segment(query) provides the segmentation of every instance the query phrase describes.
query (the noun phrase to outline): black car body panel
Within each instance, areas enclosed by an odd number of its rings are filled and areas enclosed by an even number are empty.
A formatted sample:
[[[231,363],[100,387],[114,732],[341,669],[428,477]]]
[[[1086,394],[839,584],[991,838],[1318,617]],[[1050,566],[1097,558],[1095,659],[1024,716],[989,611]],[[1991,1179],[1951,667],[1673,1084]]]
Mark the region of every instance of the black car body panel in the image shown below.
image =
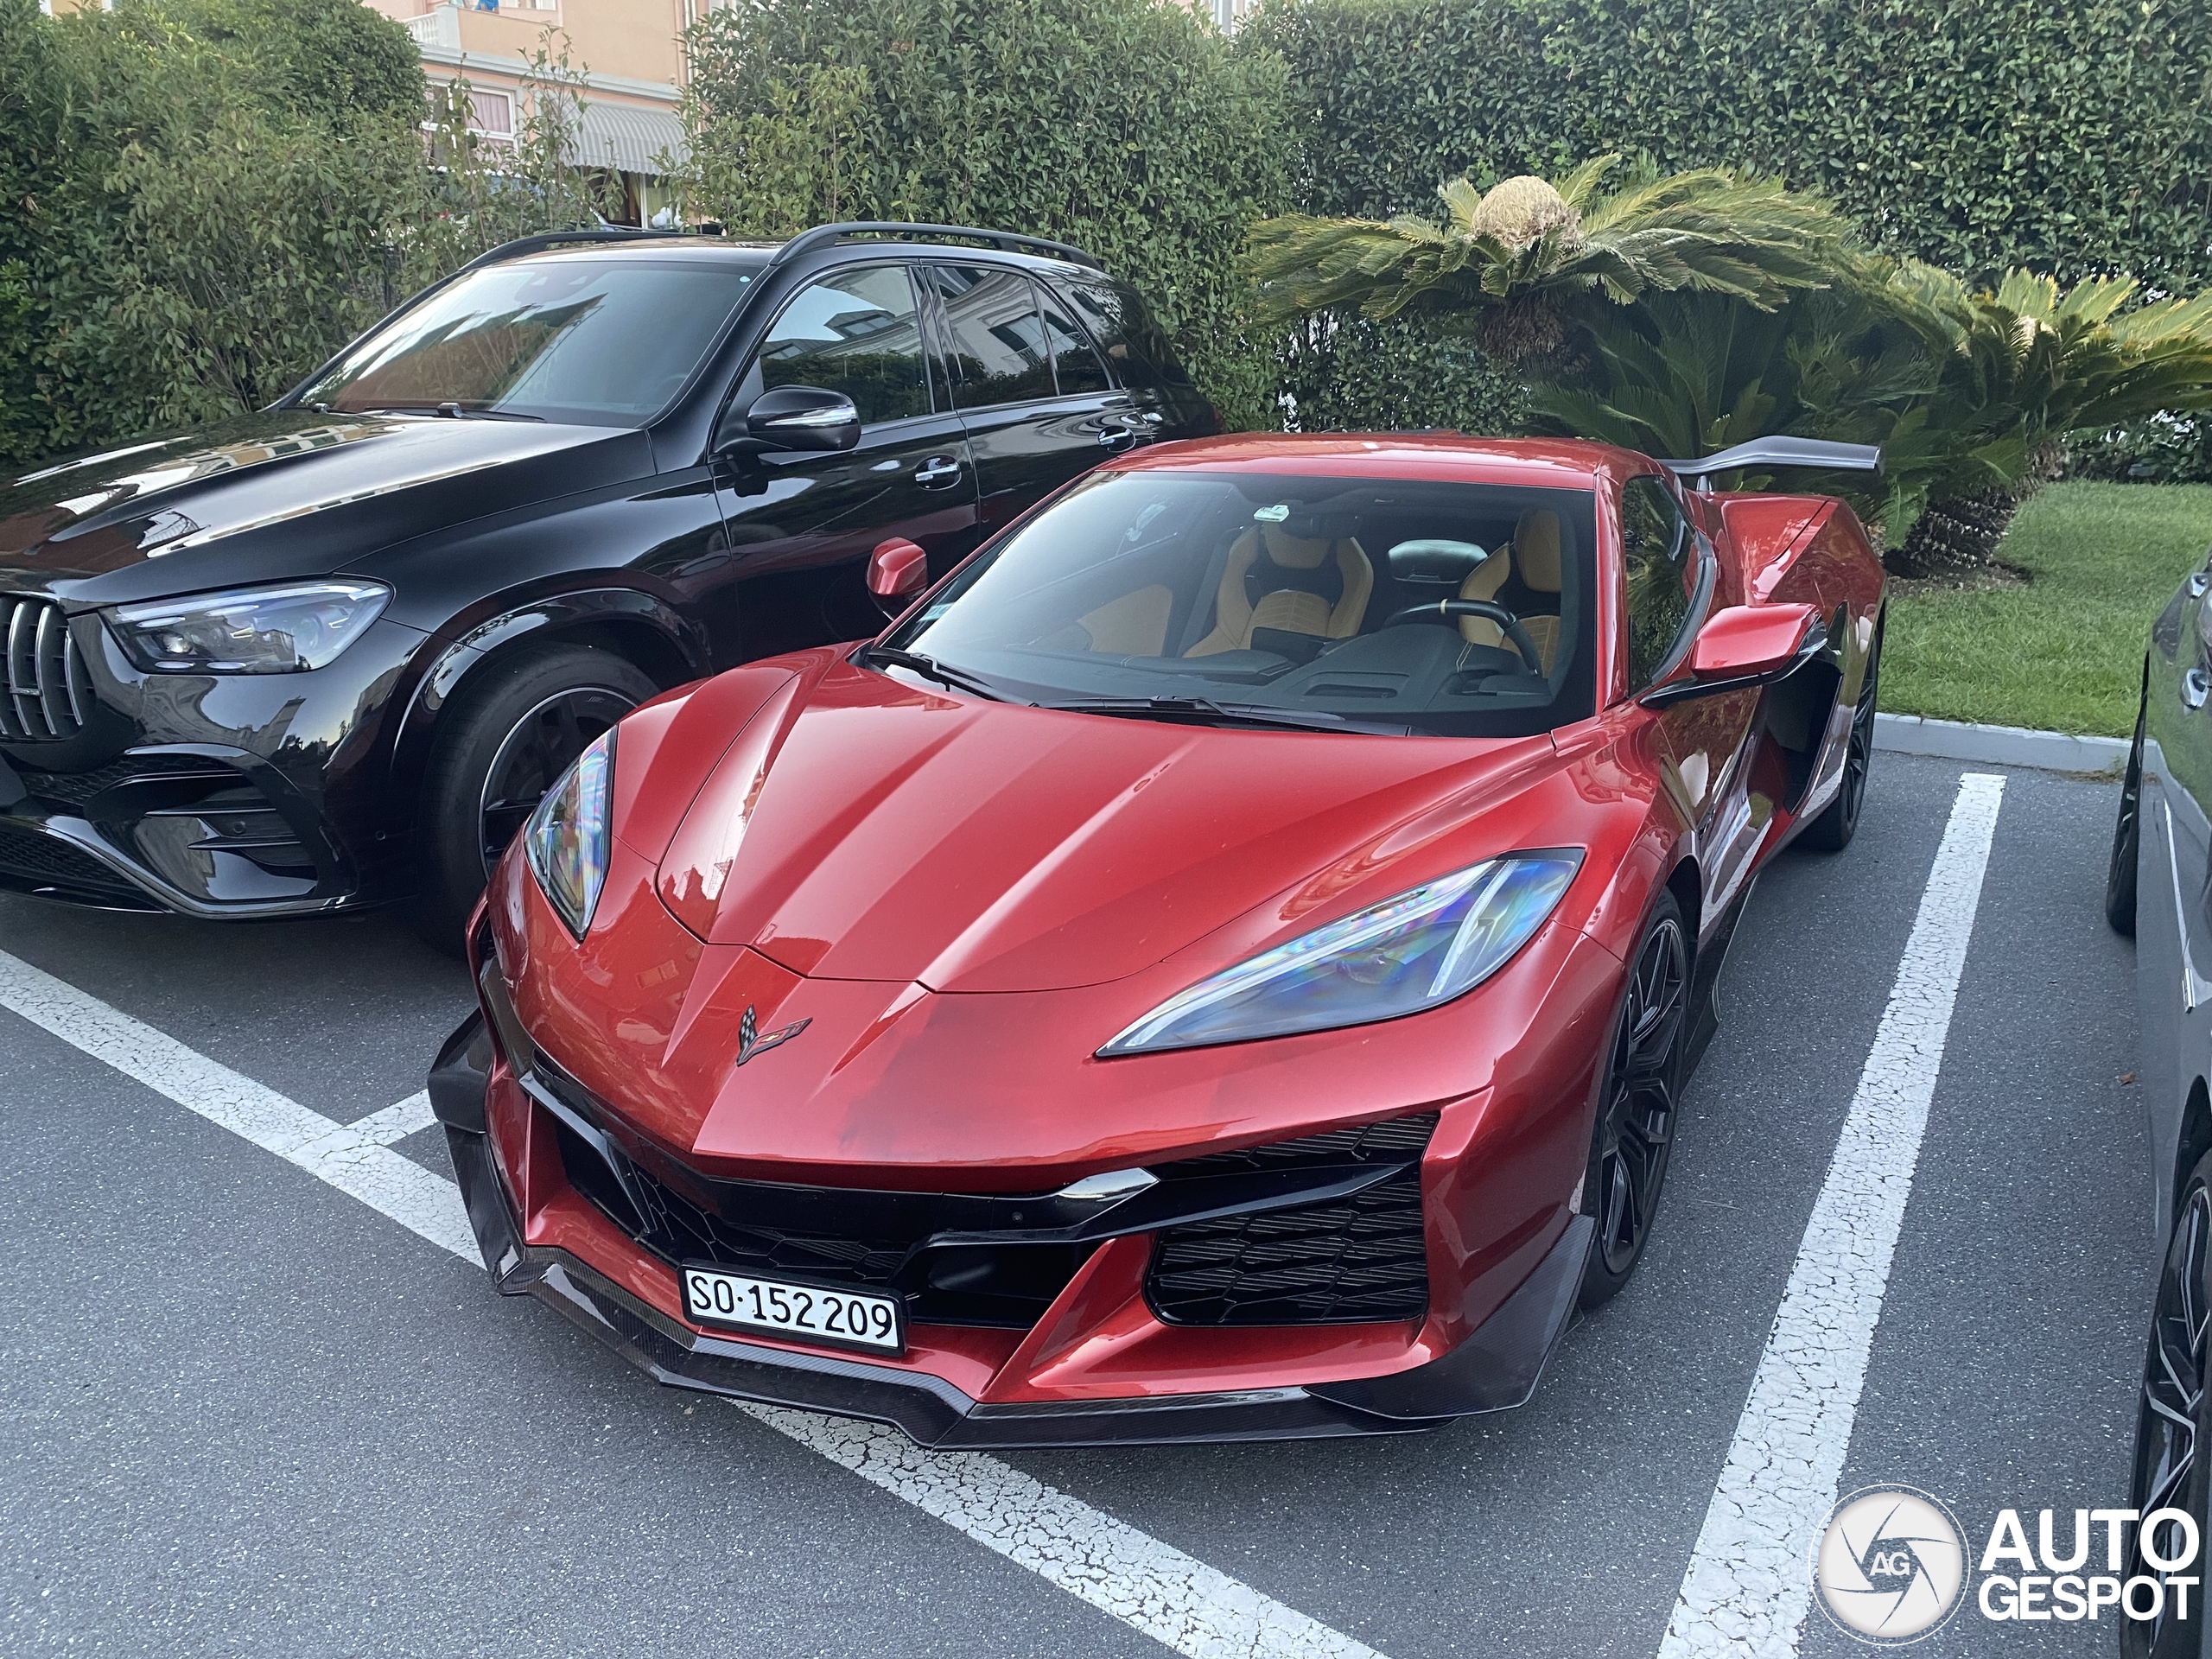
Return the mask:
[[[742,297],[664,409],[643,423],[603,424],[435,411],[346,412],[289,398],[261,413],[39,468],[0,487],[0,887],[83,902],[241,918],[317,912],[404,897],[415,886],[424,782],[445,717],[512,651],[554,639],[613,652],[664,688],[772,652],[877,632],[883,622],[862,581],[868,551],[893,535],[918,541],[940,575],[1018,512],[1119,448],[1213,429],[1213,413],[1171,362],[1135,296],[1092,268],[1027,252],[820,237],[778,262],[769,250],[697,238],[583,238],[512,251],[515,261],[639,260],[737,268],[749,278]],[[906,285],[905,404],[837,453],[770,453],[715,442],[758,391],[791,320],[858,285],[887,296]],[[117,606],[306,580],[359,580],[391,589],[382,613],[332,662],[304,672],[150,672],[130,661],[103,613]],[[1050,372],[997,404],[963,389],[938,294],[940,267],[1036,295],[1036,315],[1083,336],[1080,391],[1060,397]],[[864,398],[880,379],[880,353],[852,369]],[[792,359],[793,373],[839,365],[831,354]]]

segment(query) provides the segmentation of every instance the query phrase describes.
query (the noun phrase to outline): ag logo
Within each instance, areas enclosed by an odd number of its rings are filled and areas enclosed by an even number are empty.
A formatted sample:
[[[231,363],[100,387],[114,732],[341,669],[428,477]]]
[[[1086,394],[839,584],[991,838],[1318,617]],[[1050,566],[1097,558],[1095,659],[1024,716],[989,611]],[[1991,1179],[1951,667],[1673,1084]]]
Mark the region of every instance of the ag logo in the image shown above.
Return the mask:
[[[1832,1513],[1815,1554],[1814,1580],[1821,1604],[1832,1619],[1856,1638],[1878,1645],[1900,1645],[1917,1640],[1943,1624],[1961,1599],[1967,1567],[1962,1537],[1956,1522],[1939,1501],[1915,1488],[1893,1486],[1866,1488],[1843,1499]]]

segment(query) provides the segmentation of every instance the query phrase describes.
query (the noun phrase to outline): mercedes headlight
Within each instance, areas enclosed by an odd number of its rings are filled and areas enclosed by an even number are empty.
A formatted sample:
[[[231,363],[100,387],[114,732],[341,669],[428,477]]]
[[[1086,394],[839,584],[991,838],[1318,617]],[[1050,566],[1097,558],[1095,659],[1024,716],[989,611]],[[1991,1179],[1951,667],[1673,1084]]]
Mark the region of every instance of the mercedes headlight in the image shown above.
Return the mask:
[[[615,731],[611,728],[591,742],[537,807],[523,832],[526,856],[541,892],[578,940],[585,937],[606,879],[611,842],[610,810]]]
[[[1504,856],[1431,880],[1365,911],[1325,925],[1205,980],[1164,1002],[1098,1050],[1102,1058],[1272,1037],[1370,1023],[1431,1008],[1465,994],[1503,966],[1551,913],[1580,867],[1579,850],[1529,851]]]
[[[140,670],[154,672],[270,673],[320,669],[334,660],[378,618],[391,597],[391,588],[377,582],[332,581],[238,590],[118,607],[106,613],[110,626],[127,655]]]

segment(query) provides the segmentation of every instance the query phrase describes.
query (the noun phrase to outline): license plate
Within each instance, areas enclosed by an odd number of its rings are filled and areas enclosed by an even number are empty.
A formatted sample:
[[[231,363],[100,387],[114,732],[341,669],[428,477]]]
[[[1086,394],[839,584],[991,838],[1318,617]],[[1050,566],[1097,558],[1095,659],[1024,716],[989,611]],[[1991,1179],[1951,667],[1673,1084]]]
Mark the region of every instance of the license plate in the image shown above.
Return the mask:
[[[686,1315],[697,1323],[774,1333],[802,1340],[896,1355],[903,1351],[902,1308],[897,1299],[878,1294],[841,1290],[735,1274],[716,1268],[685,1267],[680,1274]]]

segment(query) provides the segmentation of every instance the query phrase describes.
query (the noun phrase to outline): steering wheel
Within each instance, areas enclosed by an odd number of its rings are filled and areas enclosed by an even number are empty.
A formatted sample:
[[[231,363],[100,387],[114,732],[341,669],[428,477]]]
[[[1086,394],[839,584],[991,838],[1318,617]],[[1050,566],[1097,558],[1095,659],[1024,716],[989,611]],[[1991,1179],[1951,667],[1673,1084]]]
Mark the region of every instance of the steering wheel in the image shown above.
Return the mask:
[[[1488,601],[1451,598],[1405,608],[1389,616],[1382,625],[1386,628],[1419,621],[1450,623],[1462,617],[1479,617],[1494,622],[1525,662],[1530,672],[1541,678],[1544,674],[1541,653],[1513,610]]]

